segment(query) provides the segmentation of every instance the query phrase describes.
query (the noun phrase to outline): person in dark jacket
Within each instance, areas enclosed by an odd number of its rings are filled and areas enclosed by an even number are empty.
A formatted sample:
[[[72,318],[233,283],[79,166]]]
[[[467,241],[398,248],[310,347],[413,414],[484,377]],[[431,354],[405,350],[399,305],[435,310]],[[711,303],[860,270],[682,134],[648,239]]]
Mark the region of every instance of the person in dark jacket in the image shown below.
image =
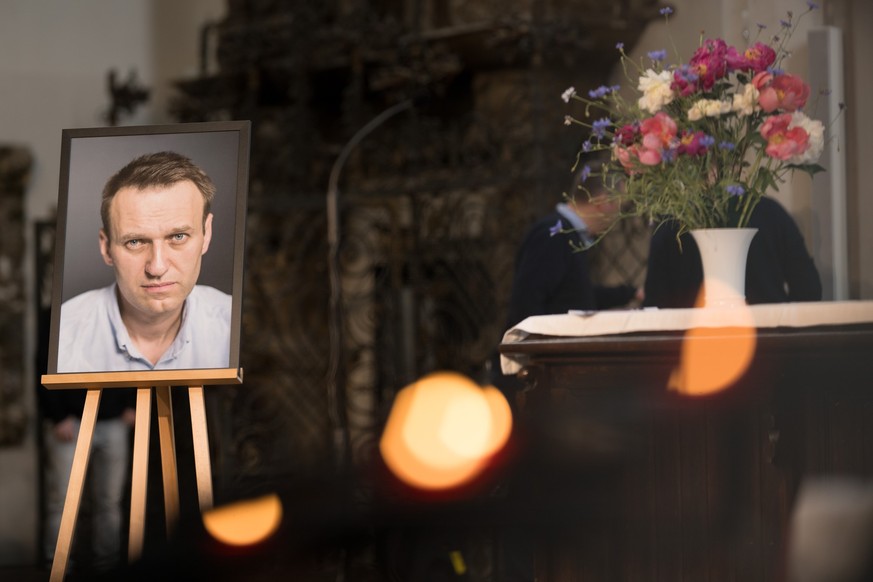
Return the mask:
[[[572,201],[558,203],[553,211],[537,220],[527,231],[517,252],[513,279],[504,332],[530,316],[560,314],[573,310],[602,310],[624,306],[635,300],[641,300],[642,291],[633,285],[603,286],[593,279],[586,250],[618,220],[619,205],[605,190],[597,171],[589,172],[599,161],[593,159],[575,173],[572,185],[574,196]],[[500,368],[499,355],[495,350],[491,362],[491,383],[501,390],[513,407],[521,382],[516,377],[503,375]]]
[[[758,230],[751,242],[748,255],[745,292],[747,304],[817,301],[822,299],[822,291],[820,277],[795,221],[775,199],[763,197],[751,214],[748,226]],[[686,308],[696,306],[703,276],[700,254],[692,236],[687,232],[677,239],[678,226],[673,222],[667,222],[656,229],[651,239],[644,291],[644,305],[665,308]]]

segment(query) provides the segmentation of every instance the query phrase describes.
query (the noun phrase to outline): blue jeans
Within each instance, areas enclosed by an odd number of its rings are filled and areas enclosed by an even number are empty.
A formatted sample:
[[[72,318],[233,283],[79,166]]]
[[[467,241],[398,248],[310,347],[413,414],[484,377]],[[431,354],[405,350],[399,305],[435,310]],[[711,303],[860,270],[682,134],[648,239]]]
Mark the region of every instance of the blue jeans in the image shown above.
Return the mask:
[[[97,420],[94,432],[84,495],[90,494],[93,520],[91,525],[94,562],[91,566],[95,569],[108,569],[118,564],[121,558],[122,522],[121,504],[129,469],[128,462],[130,454],[129,433],[131,428],[120,418]],[[53,559],[76,446],[76,439],[66,443],[56,439],[49,425],[47,429],[46,446],[47,451],[45,553],[49,561]],[[75,428],[77,436],[79,427],[78,420]]]

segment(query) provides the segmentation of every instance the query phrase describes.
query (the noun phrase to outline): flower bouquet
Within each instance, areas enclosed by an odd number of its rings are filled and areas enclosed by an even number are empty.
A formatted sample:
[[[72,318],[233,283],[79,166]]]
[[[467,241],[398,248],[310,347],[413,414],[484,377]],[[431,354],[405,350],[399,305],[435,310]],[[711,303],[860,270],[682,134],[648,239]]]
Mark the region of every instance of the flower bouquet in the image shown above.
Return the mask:
[[[612,154],[608,162],[599,167],[583,168],[582,176],[599,172],[607,189],[630,207],[630,212],[658,223],[671,218],[677,221],[681,232],[705,228],[745,227],[756,204],[770,188],[777,188],[795,169],[812,175],[824,169],[815,163],[824,147],[824,125],[801,111],[809,100],[810,87],[800,78],[779,68],[788,53],[785,45],[800,21],[789,12],[780,32],[765,43],[757,40],[744,50],[728,45],[722,39],[703,39],[687,64],[666,64],[666,51],[651,51],[639,63],[630,58],[619,43],[618,48],[626,78],[638,75],[638,99],[627,101],[616,86],[603,86],[580,95],[571,86],[562,96],[565,102],[573,100],[585,103],[583,118],[565,116],[566,125],[578,124],[591,130],[576,161],[584,163],[585,152],[610,149]],[[810,1],[801,17],[818,7]],[[668,20],[672,10],[664,7],[660,13]],[[758,26],[759,39],[765,26]]]

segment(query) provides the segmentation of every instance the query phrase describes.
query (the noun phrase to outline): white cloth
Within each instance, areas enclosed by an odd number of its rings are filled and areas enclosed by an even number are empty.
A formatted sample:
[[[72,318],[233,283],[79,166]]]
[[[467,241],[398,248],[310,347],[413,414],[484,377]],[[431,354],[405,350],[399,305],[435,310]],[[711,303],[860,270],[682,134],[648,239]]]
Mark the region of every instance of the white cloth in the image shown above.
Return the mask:
[[[117,301],[116,284],[83,293],[67,301],[62,305],[59,331],[57,372],[141,371],[171,369],[225,368],[229,366],[231,313],[232,296],[207,286],[195,286],[187,298],[183,309],[182,324],[174,341],[155,365],[142,355],[131,339],[122,321]]]
[[[583,337],[659,331],[678,331],[701,327],[712,328],[741,326],[755,328],[800,327],[873,323],[873,301],[843,301],[839,302],[816,302],[765,304],[735,308],[656,309],[620,310],[589,312],[571,312],[567,314],[537,316],[529,317],[507,331],[502,339],[504,344],[519,342],[531,335],[538,335],[558,337]],[[515,374],[523,368],[526,362],[522,354],[501,354],[501,368],[504,374]]]

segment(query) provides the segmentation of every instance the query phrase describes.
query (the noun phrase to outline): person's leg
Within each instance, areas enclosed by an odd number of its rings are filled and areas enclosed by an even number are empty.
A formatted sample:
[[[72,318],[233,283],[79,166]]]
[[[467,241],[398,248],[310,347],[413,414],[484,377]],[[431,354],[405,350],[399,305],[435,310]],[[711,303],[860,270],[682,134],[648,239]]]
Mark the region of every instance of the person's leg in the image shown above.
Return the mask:
[[[46,517],[44,537],[44,554],[48,563],[52,562],[57,544],[57,539],[66,497],[76,444],[75,438],[69,441],[61,441],[55,435],[52,423],[46,423],[45,428],[46,464],[45,483],[46,505]],[[73,427],[78,435],[78,420]]]
[[[116,566],[121,559],[122,525],[122,509],[121,504],[127,479],[129,452],[129,426],[122,420],[118,418],[98,421],[95,430],[91,464],[91,477],[93,481],[93,502],[94,510],[93,529],[94,567],[103,570]]]

